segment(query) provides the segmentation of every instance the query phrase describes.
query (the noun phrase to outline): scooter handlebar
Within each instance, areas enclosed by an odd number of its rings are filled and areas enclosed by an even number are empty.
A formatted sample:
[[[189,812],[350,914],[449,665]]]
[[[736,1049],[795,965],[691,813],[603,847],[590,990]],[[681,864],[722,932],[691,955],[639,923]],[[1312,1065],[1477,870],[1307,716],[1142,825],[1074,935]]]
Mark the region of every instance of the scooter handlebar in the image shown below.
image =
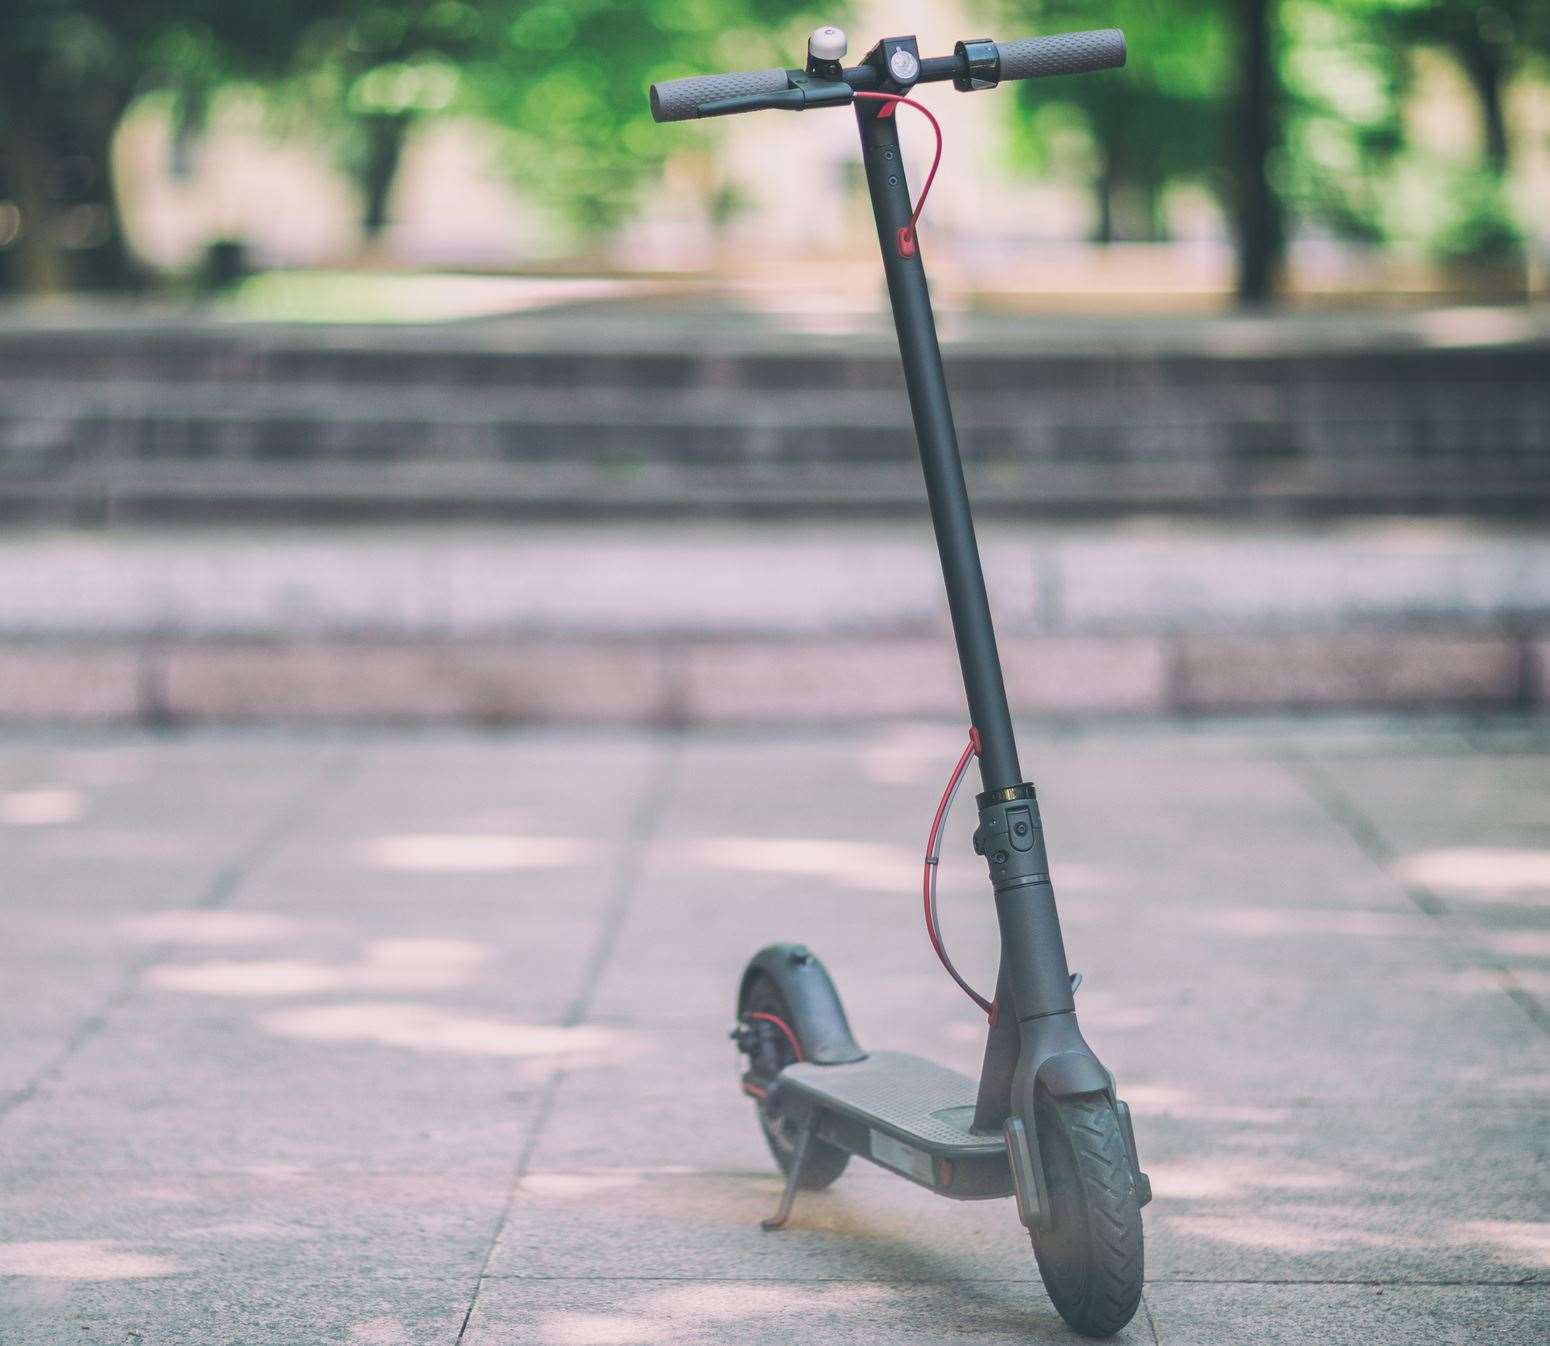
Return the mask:
[[[1094,72],[1125,66],[1127,53],[1124,33],[1118,29],[1106,29],[1016,40],[997,44],[1000,61],[1000,79],[1012,80]]]
[[[788,71],[782,68],[769,69],[684,78],[653,84],[650,89],[650,104],[654,120],[660,123],[699,118],[703,106],[727,99],[780,93],[790,85]]]
[[[797,109],[849,101],[844,85],[858,91],[889,87],[873,66],[865,64],[829,76],[820,96],[811,87],[797,88],[803,72],[776,68],[678,79],[654,84],[650,87],[650,104],[654,120],[663,123],[775,106]],[[995,45],[998,71],[987,71],[985,88],[992,82],[1093,72],[1125,65],[1126,45],[1122,30],[1108,29],[1023,39]],[[916,81],[972,80],[974,74],[962,45],[955,56],[921,59]]]

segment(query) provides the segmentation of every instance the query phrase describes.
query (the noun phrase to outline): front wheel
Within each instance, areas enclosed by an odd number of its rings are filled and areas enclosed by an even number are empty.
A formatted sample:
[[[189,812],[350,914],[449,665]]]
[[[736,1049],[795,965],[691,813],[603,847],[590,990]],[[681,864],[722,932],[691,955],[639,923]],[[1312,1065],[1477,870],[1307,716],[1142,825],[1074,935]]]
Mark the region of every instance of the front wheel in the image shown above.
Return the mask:
[[[1130,1321],[1140,1303],[1144,1273],[1143,1230],[1132,1168],[1116,1111],[1105,1094],[1093,1093],[1057,1097],[1041,1092],[1036,1107],[1037,1138],[1044,1165],[1050,1209],[1049,1227],[1031,1237],[1045,1287],[1061,1317],[1077,1332],[1090,1337],[1112,1336]]]

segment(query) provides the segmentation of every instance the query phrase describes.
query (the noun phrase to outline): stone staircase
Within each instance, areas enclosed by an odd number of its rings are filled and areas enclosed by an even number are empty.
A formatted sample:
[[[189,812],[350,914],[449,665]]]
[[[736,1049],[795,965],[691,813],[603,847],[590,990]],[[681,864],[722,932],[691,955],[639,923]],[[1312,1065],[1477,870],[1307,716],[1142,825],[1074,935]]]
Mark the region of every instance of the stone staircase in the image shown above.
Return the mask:
[[[0,332],[0,519],[13,523],[296,521],[713,515],[901,515],[923,509],[908,406],[887,331],[810,337],[648,314],[622,326],[549,320],[386,329],[244,326],[196,320],[39,326],[13,322]],[[1267,339],[1284,325],[1224,321],[1134,332],[1045,321],[1035,329],[981,324],[947,344],[949,374],[971,485],[985,517],[1107,517],[1139,512],[1302,517],[1383,513],[1542,514],[1550,504],[1550,339],[1541,326],[1509,340],[1434,342],[1401,327],[1351,336],[1336,324]]]

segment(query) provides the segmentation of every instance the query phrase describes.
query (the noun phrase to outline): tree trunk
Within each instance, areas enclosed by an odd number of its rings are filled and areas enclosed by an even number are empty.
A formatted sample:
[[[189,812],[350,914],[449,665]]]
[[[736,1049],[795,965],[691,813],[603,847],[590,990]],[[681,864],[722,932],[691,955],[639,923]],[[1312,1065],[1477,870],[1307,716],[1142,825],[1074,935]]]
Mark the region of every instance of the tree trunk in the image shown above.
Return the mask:
[[[1271,183],[1269,173],[1270,161],[1280,141],[1279,85],[1275,66],[1275,0],[1240,0],[1233,8],[1239,27],[1238,55],[1242,73],[1238,108],[1237,201],[1236,229],[1239,253],[1238,298],[1243,304],[1260,305],[1274,298],[1284,243],[1284,225],[1281,203]]]
[[[25,127],[13,122],[0,140],[0,158],[8,168],[9,185],[20,213],[20,230],[6,254],[8,263],[0,272],[5,288],[29,297],[59,293],[69,288],[69,270],[54,241],[57,227],[47,189],[48,155]]]
[[[406,114],[370,115],[364,118],[364,129],[367,141],[360,182],[363,198],[362,228],[368,243],[376,241],[388,223],[388,203],[406,140],[411,118]]]
[[[1472,32],[1469,38],[1457,48],[1459,58],[1479,101],[1483,118],[1486,159],[1493,173],[1501,177],[1507,171],[1510,152],[1503,103],[1503,88],[1506,72],[1501,55],[1496,46]]]
[[[1095,192],[1098,216],[1093,238],[1094,243],[1107,245],[1113,242],[1115,237],[1114,214],[1114,197],[1118,182],[1113,156],[1107,146],[1101,146],[1102,165],[1095,181]]]
[[[29,108],[27,116],[6,115],[0,122],[6,129],[0,136],[0,156],[6,167],[10,190],[22,215],[20,234],[9,250],[10,264],[4,267],[7,286],[31,297],[77,289],[122,289],[141,279],[125,246],[112,175],[111,148],[126,99],[106,88],[74,101]]]
[[[112,153],[114,140],[128,100],[104,97],[97,106],[89,109],[80,131],[80,142],[86,159],[95,167],[94,175],[84,186],[74,210],[90,212],[90,236],[76,249],[75,282],[79,288],[98,290],[122,290],[136,287],[145,279],[128,251],[113,176]]]

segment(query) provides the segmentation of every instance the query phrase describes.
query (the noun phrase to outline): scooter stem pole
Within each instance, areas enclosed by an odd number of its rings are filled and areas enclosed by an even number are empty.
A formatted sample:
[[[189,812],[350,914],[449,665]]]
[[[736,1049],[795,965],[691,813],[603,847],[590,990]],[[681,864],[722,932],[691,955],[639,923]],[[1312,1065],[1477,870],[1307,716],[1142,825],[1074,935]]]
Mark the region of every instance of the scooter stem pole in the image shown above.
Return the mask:
[[[872,207],[876,221],[898,339],[971,718],[981,741],[980,767],[984,790],[997,790],[1023,783],[928,288],[918,243],[907,257],[900,248],[900,231],[910,220],[911,202],[900,150],[896,116],[878,114],[881,107],[891,113],[894,105],[858,100],[855,105]]]

